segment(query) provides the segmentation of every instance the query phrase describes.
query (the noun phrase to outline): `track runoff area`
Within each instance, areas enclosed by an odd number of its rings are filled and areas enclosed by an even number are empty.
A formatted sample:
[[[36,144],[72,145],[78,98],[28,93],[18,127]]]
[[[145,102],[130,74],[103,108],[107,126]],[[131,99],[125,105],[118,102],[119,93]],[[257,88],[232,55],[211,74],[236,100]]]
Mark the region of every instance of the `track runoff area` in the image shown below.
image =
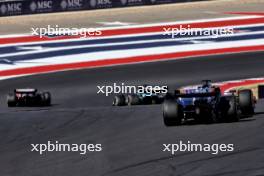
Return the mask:
[[[189,57],[230,53],[235,53],[259,51],[264,51],[264,13],[245,13],[233,12],[230,14],[240,14],[240,16],[222,18],[187,21],[134,25],[122,27],[111,27],[93,29],[95,33],[81,32],[81,29],[73,29],[67,29],[67,35],[62,35],[59,26],[49,26],[45,29],[32,29],[32,34],[18,35],[4,35],[0,36],[0,79],[28,75],[69,70],[127,64],[175,59],[183,59]],[[53,27],[53,32],[50,28]]]

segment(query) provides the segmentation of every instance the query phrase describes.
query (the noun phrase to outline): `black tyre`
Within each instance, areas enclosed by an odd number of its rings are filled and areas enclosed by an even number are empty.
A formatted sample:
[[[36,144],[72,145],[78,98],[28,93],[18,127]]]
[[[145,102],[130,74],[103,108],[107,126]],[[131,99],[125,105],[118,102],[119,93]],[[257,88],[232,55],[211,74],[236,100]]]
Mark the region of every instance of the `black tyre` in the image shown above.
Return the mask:
[[[44,92],[43,95],[44,99],[43,100],[45,106],[50,106],[51,104],[51,96],[50,92]]]
[[[128,95],[127,98],[127,104],[130,105],[139,105],[140,104],[140,100],[138,96],[139,95]]]
[[[165,125],[168,126],[174,126],[181,125],[183,117],[183,111],[181,107],[177,102],[173,101],[165,101],[162,106],[163,106],[163,120]]]
[[[126,105],[126,99],[125,95],[121,94],[123,95],[118,95],[114,97],[113,104],[113,106],[122,106]]]
[[[254,105],[253,94],[251,90],[245,89],[247,90],[243,90],[239,91],[239,96],[238,94],[239,99],[239,103],[240,109],[243,115],[253,115],[254,113]]]
[[[7,101],[8,107],[15,107],[17,103],[16,102],[16,96],[13,94],[8,94],[7,97]]]

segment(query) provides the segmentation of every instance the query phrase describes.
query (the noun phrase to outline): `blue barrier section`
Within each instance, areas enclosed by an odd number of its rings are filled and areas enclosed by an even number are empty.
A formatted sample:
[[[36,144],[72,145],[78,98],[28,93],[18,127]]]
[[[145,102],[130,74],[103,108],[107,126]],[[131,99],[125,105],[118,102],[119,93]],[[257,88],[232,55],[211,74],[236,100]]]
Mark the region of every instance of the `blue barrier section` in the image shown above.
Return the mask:
[[[198,0],[4,0],[0,1],[0,17],[3,16],[24,15],[29,14],[60,12],[70,11],[87,10],[107,8],[117,8],[133,6],[150,5],[170,3],[185,2],[196,1]]]

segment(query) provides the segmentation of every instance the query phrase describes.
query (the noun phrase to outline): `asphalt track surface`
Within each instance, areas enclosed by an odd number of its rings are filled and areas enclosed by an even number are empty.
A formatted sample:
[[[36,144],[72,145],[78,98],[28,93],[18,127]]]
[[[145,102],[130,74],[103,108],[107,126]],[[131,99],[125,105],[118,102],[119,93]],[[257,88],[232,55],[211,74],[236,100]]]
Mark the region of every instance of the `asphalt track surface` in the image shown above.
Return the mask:
[[[256,110],[257,114],[253,117],[236,123],[207,124],[188,124],[178,127],[164,127],[162,119],[161,105],[124,107],[111,107],[112,96],[97,95],[97,85],[111,85],[115,82],[120,83],[124,82],[128,85],[148,83],[162,85],[168,84],[173,87],[196,84],[202,79],[211,79],[215,81],[221,81],[264,76],[264,52],[231,54],[219,56],[211,56],[131,65],[79,70],[47,74],[11,79],[0,82],[0,176],[71,176],[75,175],[82,176],[136,176],[168,176],[180,175],[193,176],[205,175],[212,176],[228,175],[237,176],[259,176],[264,175],[264,138],[263,133],[264,115],[263,101],[259,101]],[[43,90],[51,90],[53,97],[53,106],[40,108],[6,108],[5,95],[11,90],[18,87],[36,87]],[[56,153],[52,152],[41,156],[37,153],[31,151],[30,143],[47,143],[48,139],[52,141],[58,140],[62,143],[102,143],[104,151],[97,153],[91,153],[82,156],[77,153]],[[174,155],[164,152],[162,144],[179,143],[180,140],[195,143],[217,143],[234,144],[235,152],[225,152],[214,155],[204,152],[178,152]]]

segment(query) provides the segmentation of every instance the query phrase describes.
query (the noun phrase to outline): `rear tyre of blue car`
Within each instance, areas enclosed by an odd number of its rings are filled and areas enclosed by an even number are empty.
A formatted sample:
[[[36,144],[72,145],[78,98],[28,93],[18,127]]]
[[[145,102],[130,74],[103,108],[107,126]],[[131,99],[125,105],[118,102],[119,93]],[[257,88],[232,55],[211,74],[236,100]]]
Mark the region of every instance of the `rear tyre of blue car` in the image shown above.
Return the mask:
[[[241,90],[240,92],[239,90],[239,94],[238,96],[239,100],[239,104],[241,111],[243,115],[253,115],[254,113],[254,105],[253,94],[251,90]]]
[[[163,104],[163,116],[164,124],[167,126],[174,126],[181,125],[183,117],[183,111],[181,107],[177,102],[171,101],[165,101]]]

